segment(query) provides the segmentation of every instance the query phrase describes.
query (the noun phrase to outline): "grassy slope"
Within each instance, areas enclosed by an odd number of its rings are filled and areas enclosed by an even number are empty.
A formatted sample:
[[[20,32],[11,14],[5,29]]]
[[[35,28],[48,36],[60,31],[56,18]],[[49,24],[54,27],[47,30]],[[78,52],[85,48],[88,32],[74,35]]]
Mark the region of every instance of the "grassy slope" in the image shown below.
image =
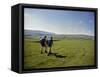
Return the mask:
[[[31,42],[28,38],[26,41],[25,39],[25,44],[24,59],[24,67],[25,69],[40,68],[44,68],[57,67],[61,67],[76,66],[82,66],[93,65],[94,63],[94,44],[93,40],[63,40],[54,42],[53,51],[54,52],[59,53],[61,55],[66,56],[65,58],[61,58],[53,56],[47,56],[47,54],[46,53],[42,54],[40,54],[40,45],[39,43]]]

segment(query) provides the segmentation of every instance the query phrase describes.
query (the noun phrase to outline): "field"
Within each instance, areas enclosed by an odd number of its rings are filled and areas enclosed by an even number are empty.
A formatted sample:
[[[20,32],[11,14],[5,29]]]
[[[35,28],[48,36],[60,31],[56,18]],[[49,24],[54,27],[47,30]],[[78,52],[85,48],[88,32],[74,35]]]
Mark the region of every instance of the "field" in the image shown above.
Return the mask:
[[[46,68],[61,67],[79,66],[87,66],[94,65],[94,41],[91,39],[65,39],[57,41],[54,41],[54,46],[53,44],[52,52],[55,53],[49,56],[46,56],[48,55],[44,52],[43,54],[40,53],[40,49],[41,47],[39,43],[40,42],[34,42],[33,39],[31,39],[25,38],[24,43],[25,41],[24,49],[25,47],[24,52],[24,69],[28,69],[41,68]]]

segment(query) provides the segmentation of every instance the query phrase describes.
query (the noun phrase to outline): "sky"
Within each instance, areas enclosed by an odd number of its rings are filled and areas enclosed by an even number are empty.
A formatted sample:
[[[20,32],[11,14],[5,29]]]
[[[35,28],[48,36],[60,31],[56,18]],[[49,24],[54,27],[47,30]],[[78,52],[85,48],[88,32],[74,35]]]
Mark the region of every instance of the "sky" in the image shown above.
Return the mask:
[[[94,22],[95,24],[94,17],[94,12],[84,11],[79,11],[63,10],[53,10],[49,9],[51,10],[45,9],[37,9],[29,8],[25,8],[24,11],[24,29],[27,30],[25,29],[32,30],[38,30],[52,32],[58,34],[79,34],[86,35],[90,35],[94,36]]]

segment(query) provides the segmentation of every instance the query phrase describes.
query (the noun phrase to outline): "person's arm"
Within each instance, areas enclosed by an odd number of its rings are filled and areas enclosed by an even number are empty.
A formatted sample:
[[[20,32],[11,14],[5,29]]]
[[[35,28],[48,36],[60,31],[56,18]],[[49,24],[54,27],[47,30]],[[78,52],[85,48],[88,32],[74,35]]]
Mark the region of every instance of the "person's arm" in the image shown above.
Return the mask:
[[[45,44],[47,47],[47,41],[45,39]]]
[[[52,39],[52,46],[54,46],[54,43]]]

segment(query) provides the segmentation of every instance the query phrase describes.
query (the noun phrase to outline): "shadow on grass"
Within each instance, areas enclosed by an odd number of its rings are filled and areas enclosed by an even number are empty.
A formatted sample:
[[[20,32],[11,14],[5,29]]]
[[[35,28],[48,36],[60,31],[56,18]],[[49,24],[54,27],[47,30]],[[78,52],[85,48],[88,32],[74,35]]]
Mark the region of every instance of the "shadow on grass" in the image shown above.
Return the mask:
[[[58,53],[51,53],[47,55],[50,56],[55,56],[57,58],[66,58],[67,56],[62,55]]]

